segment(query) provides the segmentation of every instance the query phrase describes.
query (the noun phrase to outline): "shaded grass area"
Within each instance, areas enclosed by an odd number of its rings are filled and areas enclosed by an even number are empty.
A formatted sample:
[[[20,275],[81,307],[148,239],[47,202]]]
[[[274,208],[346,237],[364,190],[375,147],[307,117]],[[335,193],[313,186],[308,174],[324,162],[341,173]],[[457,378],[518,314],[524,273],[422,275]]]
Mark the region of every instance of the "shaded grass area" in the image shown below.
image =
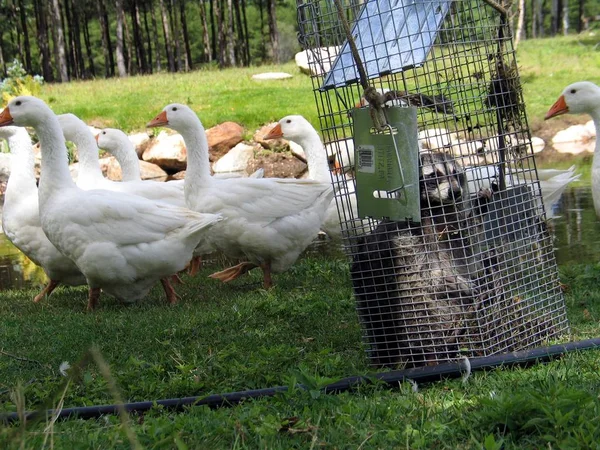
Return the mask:
[[[184,277],[185,285],[177,287],[182,301],[174,307],[166,307],[161,289],[155,289],[146,302],[126,307],[107,297],[93,315],[84,313],[86,291],[62,289],[41,305],[31,304],[32,291],[14,292],[1,296],[0,309],[5,324],[0,330],[0,410],[14,412],[19,395],[23,396],[26,409],[32,409],[56,392],[64,379],[57,370],[61,361],[75,362],[94,343],[111,367],[112,375],[126,402],[226,392],[302,382],[309,390],[293,389],[274,398],[245,402],[235,407],[211,410],[206,407],[192,407],[181,413],[156,408],[142,416],[132,416],[127,428],[143,448],[359,448],[548,448],[598,448],[600,430],[596,425],[599,415],[600,351],[572,353],[551,363],[530,368],[475,373],[464,383],[455,379],[420,387],[417,393],[408,382],[391,391],[382,386],[363,386],[355,392],[332,396],[320,395],[318,387],[344,376],[372,373],[367,365],[351,293],[346,261],[340,256],[310,254],[286,274],[277,276],[277,287],[268,293],[259,289],[259,272],[226,287],[205,278],[211,267],[195,278]],[[132,445],[117,417],[105,417],[95,420],[67,420],[34,424],[23,430],[17,426],[0,429],[0,440],[5,448],[40,448],[51,430],[54,448],[128,448]],[[600,266],[569,266],[562,269],[574,340],[598,336],[600,316]],[[71,383],[64,397],[65,407],[113,403],[106,381],[94,364],[86,367],[80,380]]]

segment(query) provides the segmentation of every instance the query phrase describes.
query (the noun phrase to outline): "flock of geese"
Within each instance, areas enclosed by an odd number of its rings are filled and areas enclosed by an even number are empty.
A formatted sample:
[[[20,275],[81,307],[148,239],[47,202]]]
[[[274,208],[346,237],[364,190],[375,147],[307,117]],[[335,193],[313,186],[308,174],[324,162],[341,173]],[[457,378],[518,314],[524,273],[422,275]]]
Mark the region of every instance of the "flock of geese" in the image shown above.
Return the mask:
[[[317,132],[303,116],[293,115],[282,118],[265,139],[284,137],[301,145],[305,151],[309,169],[308,179],[250,178],[218,178],[211,176],[208,143],[204,127],[196,114],[186,105],[170,104],[148,123],[147,127],[168,127],[180,133],[185,142],[188,158],[185,180],[161,183],[141,180],[138,157],[127,136],[118,129],[104,129],[95,137],[85,123],[72,114],[56,115],[40,98],[21,96],[13,99],[0,114],[0,138],[5,138],[14,157],[5,196],[2,224],[7,238],[47,274],[49,282],[33,300],[39,302],[60,284],[75,286],[87,284],[89,288],[88,311],[96,308],[101,291],[126,303],[142,299],[159,280],[169,303],[176,303],[177,295],[170,282],[191,263],[196,268],[202,256],[215,251],[243,262],[210,275],[226,283],[257,267],[262,268],[264,288],[272,287],[272,274],[287,270],[321,230],[338,239],[343,233],[333,193],[345,182],[331,178],[326,152]],[[569,112],[591,114],[598,130],[600,123],[600,88],[592,83],[580,82],[567,87],[545,118]],[[122,182],[111,181],[103,177],[99,164],[98,147],[115,155],[122,168]],[[600,150],[598,140],[592,171],[594,204],[600,216]],[[39,187],[34,174],[34,156],[30,135],[24,127],[33,127],[41,145],[42,162]],[[75,182],[70,175],[65,139],[76,144],[79,155],[79,174]],[[348,195],[351,208],[356,218],[356,196]],[[344,187],[351,195],[353,183],[345,183]]]

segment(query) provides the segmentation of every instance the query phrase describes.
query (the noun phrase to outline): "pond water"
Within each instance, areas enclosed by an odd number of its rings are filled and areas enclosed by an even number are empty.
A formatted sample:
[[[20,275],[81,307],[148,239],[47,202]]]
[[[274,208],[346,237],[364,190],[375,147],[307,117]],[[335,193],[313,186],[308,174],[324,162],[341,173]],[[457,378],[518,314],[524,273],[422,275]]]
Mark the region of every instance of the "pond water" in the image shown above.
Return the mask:
[[[600,262],[600,220],[597,219],[593,206],[590,187],[568,188],[554,210],[556,217],[551,222],[549,228],[554,237],[554,245],[556,258],[559,265]],[[25,257],[0,233],[0,289],[19,288],[35,285],[42,285],[45,280],[45,276],[41,270]]]

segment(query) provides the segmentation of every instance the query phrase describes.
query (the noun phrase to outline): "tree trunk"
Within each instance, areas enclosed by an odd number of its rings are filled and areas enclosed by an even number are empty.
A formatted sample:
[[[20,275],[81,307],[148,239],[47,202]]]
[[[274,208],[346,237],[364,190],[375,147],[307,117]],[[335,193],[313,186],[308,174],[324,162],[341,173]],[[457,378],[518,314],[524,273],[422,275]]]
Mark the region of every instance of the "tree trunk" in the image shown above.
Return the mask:
[[[160,48],[159,43],[158,28],[155,11],[153,2],[150,6],[151,15],[151,19],[153,32],[153,36],[155,49],[155,53],[156,69],[158,73],[162,70]]]
[[[586,0],[578,0],[578,9],[577,28],[577,32],[580,33],[583,31],[584,8]]]
[[[45,0],[34,0],[34,9],[36,20],[37,37],[38,47],[40,52],[42,75],[45,81],[52,82],[54,79],[51,63],[51,57],[47,26],[47,13],[45,5]],[[6,67],[4,67],[4,71],[6,71]]]
[[[127,73],[124,50],[124,17],[123,0],[116,0],[115,2],[117,19],[116,26],[116,50],[117,68],[119,77],[126,77]]]
[[[268,17],[269,28],[270,40],[272,51],[272,58],[275,63],[279,63],[279,35],[277,27],[276,16],[276,0],[268,0],[269,4]]]
[[[177,10],[175,6],[174,0],[170,0],[170,7],[168,10],[170,25],[172,33],[172,37],[175,47],[174,61],[175,65],[175,71],[180,71],[182,66],[181,56],[180,39],[180,32],[179,34],[180,27],[176,26],[177,22],[176,18],[177,14]]]
[[[132,52],[133,44],[131,36],[130,28],[129,27],[129,23],[123,14],[124,35],[125,39],[124,40],[126,52],[125,55],[125,62],[127,69],[127,73],[130,74],[132,73],[132,67],[133,61]]]
[[[234,0],[233,4],[234,8],[235,16],[235,28],[237,32],[236,40],[237,40],[236,48],[237,60],[239,64],[243,66],[247,66],[246,57],[246,52],[245,48],[246,40],[244,36],[244,29],[242,24],[240,0]]]
[[[538,29],[537,37],[539,38],[543,38],[545,34],[544,31],[544,7],[543,9],[544,0],[537,0],[537,31]]]
[[[83,28],[84,40],[86,48],[86,52],[88,61],[88,73],[85,74],[86,79],[87,78],[96,76],[94,64],[93,57],[91,42],[89,31],[89,17],[87,11],[83,17]]]
[[[215,0],[215,13],[217,21],[218,38],[218,42],[217,47],[219,67],[225,67],[227,62],[226,59],[226,38],[224,18],[224,10],[223,5],[219,4],[221,0]]]
[[[186,60],[186,65],[185,70],[188,71],[192,69],[193,62],[192,61],[192,56],[187,25],[187,21],[185,7],[185,0],[179,0],[180,12],[180,16],[182,27],[182,32],[185,50]]]
[[[217,36],[215,24],[215,18],[218,11],[218,4],[217,6],[217,10],[215,13],[215,3],[220,0],[210,0],[210,10],[211,32],[211,36],[212,56],[212,60],[218,60],[217,49]]]
[[[267,47],[264,30],[265,29],[264,14],[264,7],[263,0],[257,0],[259,8],[260,25],[261,47],[260,46],[261,53],[261,58],[263,61],[266,60],[266,47]]]
[[[15,2],[12,2],[8,7],[10,12],[8,22],[11,27],[11,36],[14,43],[16,37],[16,43],[18,59],[22,62],[23,48],[21,40],[21,36],[23,33],[20,22],[17,17],[18,15],[17,6]]]
[[[142,37],[142,30],[140,18],[138,2],[137,0],[133,0],[131,4],[131,13],[133,33],[133,45],[135,49],[136,53],[136,58],[139,71],[144,74],[148,72],[144,44]]]
[[[69,81],[64,37],[62,20],[59,0],[52,0],[51,9],[51,15],[53,23],[52,29],[54,41],[54,50],[57,68],[58,68],[59,76],[61,82],[65,82]]]
[[[6,77],[7,73],[5,60],[4,55],[4,42],[2,37],[2,33],[0,33],[0,64],[2,72],[2,78]]]
[[[32,72],[31,53],[28,28],[27,22],[27,18],[24,1],[23,0],[19,0],[19,9],[21,22],[21,26],[23,34],[23,39],[25,55],[25,69],[30,73]]]
[[[145,37],[144,41],[147,46],[148,66],[148,71],[151,75],[153,72],[152,47],[152,42],[147,16],[147,6],[144,1],[142,4],[143,11],[144,27]]]
[[[246,12],[247,12],[246,0],[241,0],[242,11],[243,25],[244,33],[245,37],[245,41],[244,45],[246,54],[245,57],[246,65],[249,66],[251,61],[250,60],[250,46],[248,26],[247,16]],[[261,32],[262,35],[262,29]]]
[[[200,15],[202,27],[204,61],[208,62],[212,61],[212,54],[209,35],[208,30],[208,25],[207,21],[205,4],[204,0],[200,0],[199,5]]]
[[[97,7],[100,26],[102,45],[103,49],[105,73],[105,77],[109,77],[114,76],[114,60],[110,35],[108,19],[106,9],[104,4],[104,0],[97,0]]]
[[[227,53],[228,65],[232,66],[236,66],[235,48],[234,50],[235,42],[234,22],[233,17],[233,7],[232,0],[227,0],[227,28],[226,39]]]
[[[562,0],[562,27],[563,35],[567,37],[569,30],[569,17],[568,0]]]
[[[175,64],[172,49],[172,42],[170,29],[169,20],[164,4],[164,0],[159,0],[159,4],[161,11],[165,45],[169,69],[170,72],[175,72]]]
[[[523,26],[524,22],[525,10],[525,0],[518,0],[518,17],[516,29],[514,39],[514,45],[515,51],[517,48],[522,36],[524,30]]]

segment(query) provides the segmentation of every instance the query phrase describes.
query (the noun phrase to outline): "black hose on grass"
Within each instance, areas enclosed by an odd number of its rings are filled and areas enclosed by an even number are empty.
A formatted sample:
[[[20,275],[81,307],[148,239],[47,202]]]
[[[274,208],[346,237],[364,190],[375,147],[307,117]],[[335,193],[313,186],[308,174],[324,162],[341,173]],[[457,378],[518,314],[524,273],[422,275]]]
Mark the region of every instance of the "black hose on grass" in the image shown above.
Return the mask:
[[[321,388],[322,392],[326,394],[334,394],[348,391],[362,384],[372,383],[376,381],[386,383],[391,387],[408,380],[412,380],[418,383],[424,383],[436,381],[447,378],[459,378],[465,373],[465,363],[461,361],[454,363],[445,363],[434,366],[429,366],[403,370],[385,372],[367,376],[356,376],[345,378]],[[554,345],[547,347],[469,359],[471,371],[497,368],[498,367],[527,366],[540,362],[544,362],[569,351],[595,349],[600,346],[600,337],[582,341]],[[288,391],[288,386],[278,386],[269,388],[211,395],[204,397],[191,397],[127,403],[123,406],[129,412],[145,412],[158,405],[172,409],[182,409],[186,406],[208,406],[212,408],[231,406],[235,405],[247,399],[269,397]],[[118,414],[118,406],[116,404],[82,407],[64,408],[57,413],[58,418],[64,418],[72,416],[85,419],[98,417],[102,415],[113,414]],[[11,423],[18,421],[20,416],[16,413],[0,415],[0,422]],[[39,417],[41,413],[37,411],[24,413],[24,417],[29,420]],[[56,412],[52,409],[45,412],[46,417],[53,417]],[[302,385],[296,385],[301,389],[307,389]]]

